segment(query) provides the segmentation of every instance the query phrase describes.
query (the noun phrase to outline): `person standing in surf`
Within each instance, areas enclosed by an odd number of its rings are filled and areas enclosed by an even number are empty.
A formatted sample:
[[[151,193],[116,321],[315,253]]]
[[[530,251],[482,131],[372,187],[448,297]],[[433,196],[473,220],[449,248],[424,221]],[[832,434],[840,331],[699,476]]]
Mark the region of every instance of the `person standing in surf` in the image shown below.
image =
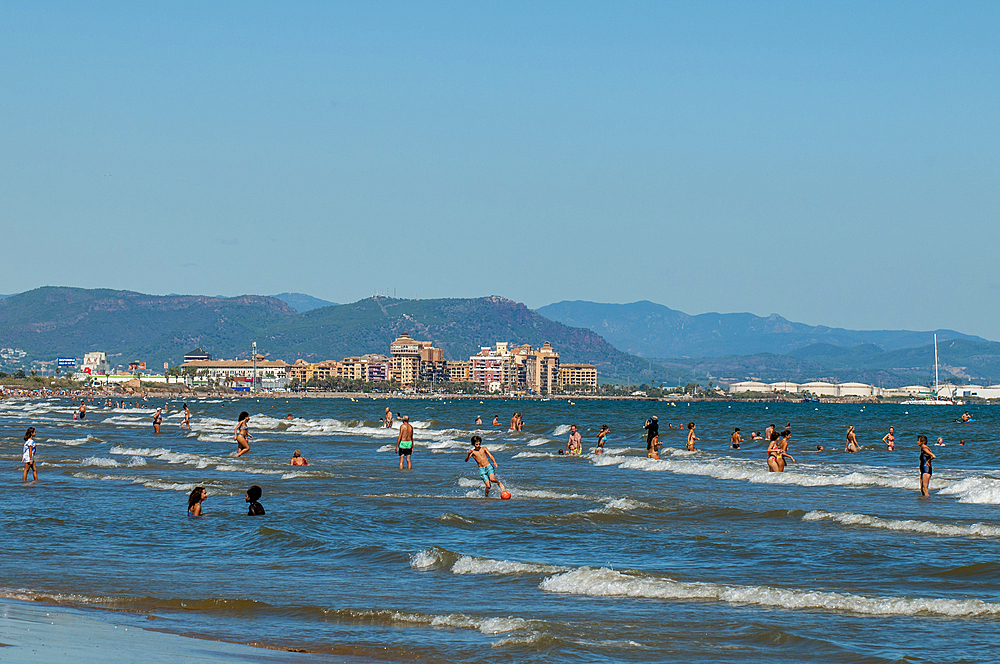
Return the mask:
[[[488,498],[492,482],[498,485],[502,493],[504,487],[495,474],[498,464],[488,449],[482,446],[482,439],[478,434],[471,437],[472,448],[467,453],[465,460],[466,462],[471,458],[475,459],[479,467],[479,473],[481,478],[485,484],[485,493],[484,497]]]
[[[742,437],[740,432],[740,428],[736,427],[731,435],[731,449],[739,450],[741,447]]]
[[[659,447],[658,434],[658,417],[655,415],[646,420],[643,429],[646,430],[647,444],[647,458],[659,459],[658,451]]]
[[[890,426],[889,432],[882,439],[888,451],[894,451],[894,444],[895,438],[894,431],[894,427]]]
[[[695,435],[695,430],[696,426],[694,422],[689,422],[687,426],[688,431],[686,447],[688,451],[696,451],[694,443],[701,440]]]
[[[929,496],[929,482],[933,473],[932,462],[937,456],[929,449],[927,442],[928,440],[926,436],[922,434],[918,436],[918,445],[920,450],[919,463],[920,477],[919,482],[922,496]]]
[[[86,416],[86,405],[85,400],[81,400],[78,412],[78,417],[80,420],[84,420]]]
[[[155,434],[159,434],[162,421],[162,408],[158,408],[155,413],[153,419],[153,426]]]
[[[207,491],[204,487],[196,486],[189,496],[188,507],[188,516],[193,517],[199,517],[203,515],[202,507],[201,503],[207,498]]]
[[[190,419],[191,415],[187,404],[184,402],[183,407],[184,418],[181,424],[181,428],[185,426],[190,430]]]
[[[393,420],[392,412],[388,406],[385,410],[385,415],[382,421],[384,428],[392,428]]]
[[[34,427],[28,427],[23,437],[24,442],[23,447],[22,461],[24,465],[22,477],[22,482],[26,482],[29,469],[32,471],[34,481],[38,482],[38,477],[35,459],[35,455],[36,447],[34,437],[36,431]]]
[[[582,452],[582,439],[581,434],[578,432],[576,424],[572,425],[565,453],[568,455],[580,455]]]
[[[847,432],[845,452],[852,453],[857,453],[860,449],[856,437],[854,425],[850,425]]]
[[[602,454],[604,451],[604,447],[606,439],[610,432],[609,426],[607,424],[603,424],[597,436],[597,447],[594,451],[595,454]]]
[[[412,470],[411,458],[413,445],[413,427],[409,424],[409,415],[404,415],[400,426],[399,433],[397,438],[396,451],[399,456],[399,469],[403,470],[403,462],[405,457],[408,470]]]
[[[238,445],[238,450],[235,456],[238,458],[250,450],[249,441],[252,437],[248,429],[248,425],[251,417],[247,411],[242,411],[239,416],[239,420],[234,430],[234,438]]]

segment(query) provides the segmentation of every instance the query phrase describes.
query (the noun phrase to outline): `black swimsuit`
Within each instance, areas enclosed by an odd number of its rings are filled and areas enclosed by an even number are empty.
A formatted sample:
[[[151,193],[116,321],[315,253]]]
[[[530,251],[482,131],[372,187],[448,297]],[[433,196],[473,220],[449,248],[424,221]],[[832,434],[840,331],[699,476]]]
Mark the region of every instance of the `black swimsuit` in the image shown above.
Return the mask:
[[[920,458],[920,471],[923,476],[923,474],[932,475],[932,457],[925,452],[921,451]]]

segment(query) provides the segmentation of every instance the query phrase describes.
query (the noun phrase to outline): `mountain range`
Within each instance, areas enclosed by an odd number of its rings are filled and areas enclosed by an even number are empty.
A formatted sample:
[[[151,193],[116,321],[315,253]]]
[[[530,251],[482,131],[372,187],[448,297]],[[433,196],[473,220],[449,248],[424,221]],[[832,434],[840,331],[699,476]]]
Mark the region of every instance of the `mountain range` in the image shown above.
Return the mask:
[[[0,346],[19,348],[28,353],[28,360],[51,360],[58,356],[81,356],[88,351],[105,351],[116,366],[137,359],[157,368],[164,362],[179,364],[185,352],[199,346],[216,357],[249,357],[250,341],[257,341],[259,352],[291,362],[298,358],[316,361],[370,353],[388,353],[388,344],[402,332],[441,347],[449,359],[463,359],[498,341],[539,346],[547,340],[559,351],[563,362],[595,363],[602,377],[637,382],[677,378],[649,361],[621,352],[591,330],[572,328],[543,317],[522,304],[498,296],[466,299],[406,300],[375,297],[348,304],[319,307],[300,313],[278,298],[250,295],[231,298],[196,296],[159,296],[116,290],[43,287],[0,300]]]
[[[690,315],[653,302],[643,301],[626,304],[607,304],[582,301],[565,301],[541,307],[537,311],[544,316],[570,326],[587,328],[601,335],[617,348],[640,357],[661,358],[698,358],[765,353],[783,354],[815,344],[850,347],[871,343],[886,351],[927,345],[936,331],[939,340],[956,339],[985,342],[983,338],[948,330],[918,332],[903,330],[858,331],[792,322],[776,314],[765,317],[744,313]]]

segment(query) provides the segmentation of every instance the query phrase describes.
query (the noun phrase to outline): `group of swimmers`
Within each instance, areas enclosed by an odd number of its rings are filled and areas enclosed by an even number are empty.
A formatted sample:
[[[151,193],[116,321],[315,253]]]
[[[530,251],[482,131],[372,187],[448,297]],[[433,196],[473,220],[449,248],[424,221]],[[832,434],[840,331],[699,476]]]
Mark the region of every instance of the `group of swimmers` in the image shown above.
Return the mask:
[[[198,486],[193,489],[189,496],[188,503],[188,516],[193,517],[198,517],[203,516],[202,502],[208,497],[208,492],[206,488],[202,486]],[[245,494],[245,502],[248,503],[248,516],[254,516],[265,515],[265,510],[259,501],[263,493],[261,487],[254,485],[249,488]]]

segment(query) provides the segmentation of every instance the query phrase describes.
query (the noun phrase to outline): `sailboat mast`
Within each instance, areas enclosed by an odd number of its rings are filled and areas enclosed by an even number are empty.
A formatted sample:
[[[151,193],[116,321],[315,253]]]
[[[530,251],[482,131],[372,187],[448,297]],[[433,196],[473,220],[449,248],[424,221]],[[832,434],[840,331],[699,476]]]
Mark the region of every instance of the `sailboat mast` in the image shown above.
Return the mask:
[[[934,343],[935,365],[935,398],[937,398],[939,389],[938,359],[937,339],[937,335],[934,333]]]

